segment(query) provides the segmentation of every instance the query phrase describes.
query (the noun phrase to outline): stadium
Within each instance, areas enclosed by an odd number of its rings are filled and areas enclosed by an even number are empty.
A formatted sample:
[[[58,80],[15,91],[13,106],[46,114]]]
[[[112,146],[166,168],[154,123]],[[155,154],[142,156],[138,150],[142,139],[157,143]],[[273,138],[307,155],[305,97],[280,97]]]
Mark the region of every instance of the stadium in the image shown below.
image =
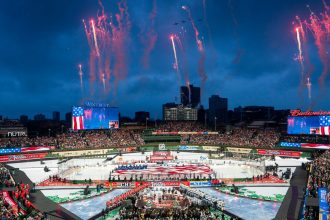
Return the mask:
[[[164,218],[259,219],[283,219],[289,212],[292,218],[303,218],[308,219],[319,214],[317,199],[327,180],[319,176],[327,167],[328,150],[330,146],[328,136],[314,133],[317,127],[320,133],[321,124],[315,124],[315,117],[323,119],[324,115],[317,112],[300,112],[292,111],[288,119],[287,132],[281,133],[275,128],[259,128],[237,127],[220,131],[209,130],[197,121],[165,121],[156,126],[120,126],[117,108],[106,107],[105,111],[112,115],[104,119],[118,126],[95,124],[92,119],[90,125],[87,119],[79,129],[75,124],[76,117],[74,113],[77,107],[73,107],[72,129],[52,136],[36,137],[22,136],[12,137],[13,131],[1,139],[1,167],[2,205],[9,214],[8,219],[25,216],[29,219],[119,219]],[[102,114],[99,107],[89,108],[82,106],[83,112],[86,108],[93,119],[94,114]],[[3,121],[2,130],[15,128],[11,121]],[[300,124],[302,120],[306,121],[306,134],[302,135]],[[257,207],[259,215],[254,214]]]
[[[266,1],[210,0],[82,0],[22,1],[2,1],[0,9],[0,74],[0,220],[7,220],[187,220],[330,220],[330,112],[329,97],[330,0],[270,0]]]

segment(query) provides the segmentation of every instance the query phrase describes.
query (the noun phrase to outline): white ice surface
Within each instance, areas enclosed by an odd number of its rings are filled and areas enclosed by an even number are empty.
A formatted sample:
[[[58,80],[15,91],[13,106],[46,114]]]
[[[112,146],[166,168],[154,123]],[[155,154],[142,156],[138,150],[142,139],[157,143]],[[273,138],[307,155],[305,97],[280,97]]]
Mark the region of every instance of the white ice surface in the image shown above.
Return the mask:
[[[57,173],[58,171],[58,164],[57,164],[59,160],[44,160],[43,162],[46,164],[41,164],[40,161],[25,162],[17,163],[9,163],[8,165],[13,166],[11,167],[19,168],[21,171],[25,172],[31,181],[37,183],[48,178],[50,176],[48,175],[53,175]],[[51,170],[49,172],[45,172],[44,169],[45,165],[46,166]]]
[[[257,195],[268,196],[274,196],[276,194],[286,195],[287,191],[289,187],[243,187],[246,189],[250,191],[255,191]]]

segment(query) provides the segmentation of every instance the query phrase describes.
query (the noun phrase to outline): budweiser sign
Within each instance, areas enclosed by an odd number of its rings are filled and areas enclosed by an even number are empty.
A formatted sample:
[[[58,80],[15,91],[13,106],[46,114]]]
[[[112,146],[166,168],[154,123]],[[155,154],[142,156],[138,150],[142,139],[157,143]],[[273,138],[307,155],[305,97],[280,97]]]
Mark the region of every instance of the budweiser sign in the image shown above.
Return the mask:
[[[330,115],[330,111],[323,111],[313,112],[311,111],[303,112],[300,110],[291,110],[290,112],[291,116],[315,116]]]

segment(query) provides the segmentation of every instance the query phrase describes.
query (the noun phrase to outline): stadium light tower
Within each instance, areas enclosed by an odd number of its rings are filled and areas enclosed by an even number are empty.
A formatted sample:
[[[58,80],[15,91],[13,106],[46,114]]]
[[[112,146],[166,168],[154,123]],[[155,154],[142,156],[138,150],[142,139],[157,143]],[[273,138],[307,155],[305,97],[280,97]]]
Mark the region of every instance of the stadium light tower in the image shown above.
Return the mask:
[[[147,128],[147,124],[149,119],[150,118],[146,117],[146,130]]]
[[[216,132],[216,125],[217,117],[214,117],[214,123],[215,121],[214,125],[214,129]]]

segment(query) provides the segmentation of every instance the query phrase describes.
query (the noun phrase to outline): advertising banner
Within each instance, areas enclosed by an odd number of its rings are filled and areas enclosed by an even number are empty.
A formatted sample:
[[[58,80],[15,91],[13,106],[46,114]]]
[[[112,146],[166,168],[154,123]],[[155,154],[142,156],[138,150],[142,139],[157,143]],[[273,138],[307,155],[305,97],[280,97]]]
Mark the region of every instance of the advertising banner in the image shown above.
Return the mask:
[[[183,184],[189,186],[189,181],[157,181],[151,182],[135,181],[132,182],[110,182],[109,186],[110,185],[114,188],[132,188],[147,184],[148,185],[151,187],[170,187],[168,186],[175,187],[180,187],[180,184]]]
[[[155,156],[170,156],[171,154],[171,152],[169,151],[154,151],[152,155]]]
[[[219,146],[202,146],[203,150],[208,151],[217,151],[219,148]]]
[[[269,150],[263,149],[259,149],[257,150],[259,155],[271,155],[287,157],[301,157],[301,152],[293,151],[277,150]]]
[[[329,197],[329,193],[328,188],[320,188],[318,189],[319,201],[319,219],[322,220],[326,220],[330,219],[330,213],[328,199]]]
[[[280,142],[279,146],[280,145],[282,147],[298,148],[302,147],[301,146],[301,144],[299,143],[283,142]]]
[[[228,152],[237,153],[247,154],[251,152],[252,149],[248,148],[241,148],[227,147],[227,150]]]
[[[153,134],[151,135],[213,135],[218,134],[218,132],[206,131],[202,131],[198,132],[194,131],[186,131],[188,132],[180,131],[174,131],[170,132],[162,131],[156,131],[151,133]]]
[[[110,148],[108,149],[103,149],[87,150],[69,151],[64,151],[52,152],[52,154],[55,154],[59,156],[65,157],[82,156],[87,155],[85,156],[92,155],[98,155],[107,154],[108,152],[113,150]]]
[[[127,147],[120,149],[124,152],[132,152],[136,151],[137,148],[135,147]]]
[[[114,188],[134,188],[136,186],[136,182],[111,182],[110,185]]]
[[[0,156],[0,162],[5,162],[20,161],[27,160],[42,159],[46,157],[47,153],[33,153],[35,154],[29,153],[31,154],[24,154],[8,155]]]
[[[199,146],[195,146],[185,145],[180,145],[179,148],[179,150],[199,150]]]
[[[190,181],[190,187],[208,187],[212,185],[211,182],[212,181]]]
[[[150,158],[151,161],[154,162],[160,162],[166,160],[168,161],[173,160],[173,156],[165,156],[167,155],[163,156],[157,156],[151,155]]]

